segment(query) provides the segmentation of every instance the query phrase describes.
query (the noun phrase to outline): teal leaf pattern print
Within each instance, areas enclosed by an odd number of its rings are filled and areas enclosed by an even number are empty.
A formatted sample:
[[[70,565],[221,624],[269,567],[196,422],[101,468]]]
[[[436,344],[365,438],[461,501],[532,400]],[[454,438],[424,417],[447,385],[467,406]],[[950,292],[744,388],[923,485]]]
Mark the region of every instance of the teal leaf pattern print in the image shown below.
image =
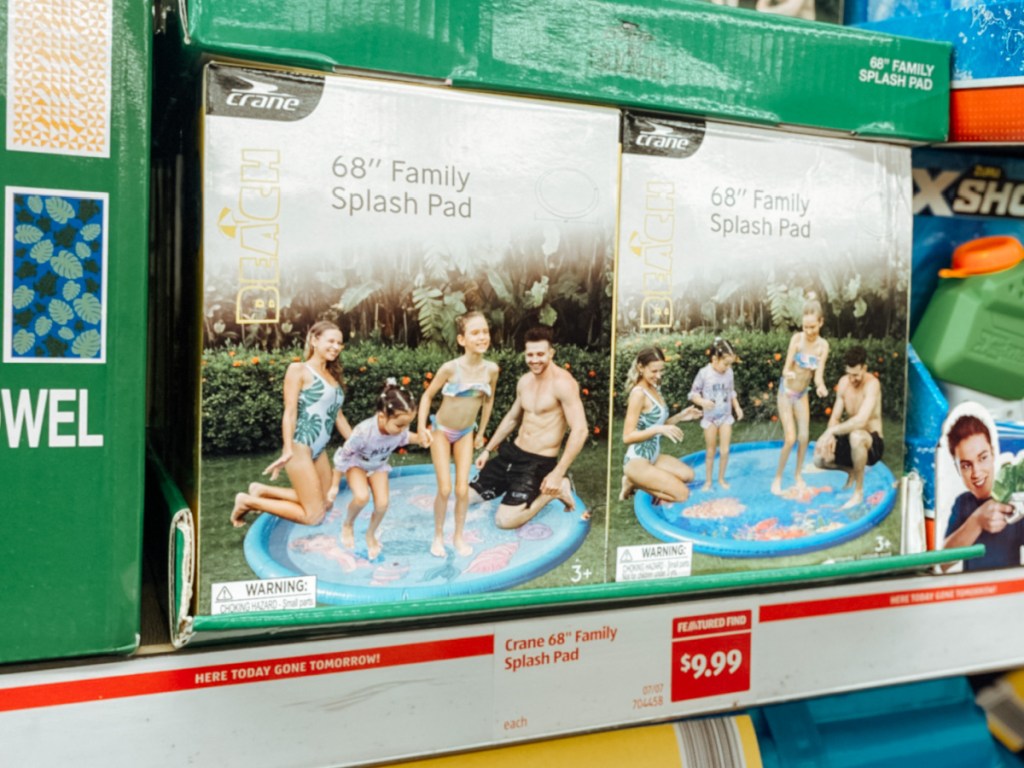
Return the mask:
[[[57,299],[52,299],[49,305],[49,315],[53,321],[61,325],[66,325],[73,317],[73,313],[71,307],[64,301]]]
[[[31,349],[35,343],[35,335],[23,329],[14,334],[13,345],[15,351],[19,353],[23,353]]]
[[[12,302],[15,309],[22,309],[32,303],[35,298],[35,291],[23,284],[13,291]]]
[[[52,194],[45,190],[8,189],[14,224],[8,230],[8,273],[12,278],[5,309],[5,321],[11,329],[9,349],[4,350],[5,358],[17,361],[52,360],[103,362],[105,355],[105,329],[107,233],[104,228],[107,200],[105,196],[83,192]]]
[[[341,398],[335,398],[335,402],[328,408],[328,412],[325,421],[325,425],[329,430],[336,420],[342,405]]]
[[[73,305],[76,312],[82,320],[92,324],[96,324],[100,321],[102,310],[99,300],[91,294],[87,293],[80,298],[74,300]]]
[[[75,338],[71,345],[72,351],[76,356],[84,358],[93,357],[98,353],[101,343],[101,339],[98,333],[92,329],[84,332]]]
[[[41,240],[34,245],[30,252],[32,259],[40,264],[44,264],[50,261],[53,255],[53,243],[49,240]]]
[[[60,197],[48,197],[45,203],[46,210],[52,220],[60,224],[65,224],[75,216],[75,210],[68,201]]]
[[[54,272],[60,276],[70,279],[77,279],[83,276],[83,269],[80,261],[71,253],[67,251],[61,251],[57,256],[51,259],[50,265]]]
[[[68,281],[64,286],[62,290],[62,294],[65,301],[72,301],[78,297],[81,291],[81,287],[80,283]]]
[[[313,445],[323,429],[323,419],[315,413],[311,412],[311,406],[323,396],[325,389],[325,385],[320,379],[315,379],[311,384],[300,392],[298,407],[298,416],[294,440],[306,445]]]
[[[26,244],[32,244],[37,243],[42,239],[43,235],[42,231],[35,226],[27,225],[19,225],[15,227],[14,239],[17,243]]]

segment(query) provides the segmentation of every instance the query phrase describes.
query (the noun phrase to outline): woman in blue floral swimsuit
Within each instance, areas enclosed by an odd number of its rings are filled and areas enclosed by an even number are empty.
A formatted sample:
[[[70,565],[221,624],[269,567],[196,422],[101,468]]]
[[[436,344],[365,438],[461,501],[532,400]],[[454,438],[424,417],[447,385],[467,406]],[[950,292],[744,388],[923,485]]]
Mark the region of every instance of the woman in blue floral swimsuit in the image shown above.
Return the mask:
[[[342,347],[342,333],[334,323],[322,320],[312,326],[307,334],[304,361],[290,364],[285,375],[282,432],[282,455],[263,471],[274,481],[283,467],[291,484],[290,488],[252,482],[247,493],[237,493],[230,519],[235,528],[244,525],[244,516],[251,510],[271,513],[288,520],[313,526],[321,522],[329,506],[328,495],[331,485],[332,467],[324,451],[335,427],[346,440],[353,430],[341,410],[344,399],[341,365],[338,357]]]
[[[676,423],[701,418],[701,409],[692,406],[672,416],[659,388],[665,364],[665,354],[660,348],[651,347],[640,350],[631,368],[626,383],[628,394],[627,410],[623,426],[622,438],[627,447],[624,462],[620,499],[625,499],[638,488],[646,491],[654,497],[656,503],[683,501],[690,495],[687,483],[693,480],[695,474],[691,468],[674,457],[660,454],[660,440],[663,436],[674,442],[682,441],[684,435]]]

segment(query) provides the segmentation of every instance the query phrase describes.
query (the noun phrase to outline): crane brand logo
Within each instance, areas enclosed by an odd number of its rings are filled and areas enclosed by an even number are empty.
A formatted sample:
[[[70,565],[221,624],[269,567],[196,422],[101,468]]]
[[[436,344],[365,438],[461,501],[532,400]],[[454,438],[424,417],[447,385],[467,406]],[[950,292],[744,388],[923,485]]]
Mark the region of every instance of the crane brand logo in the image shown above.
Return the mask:
[[[235,117],[289,122],[303,119],[313,112],[319,103],[324,86],[324,77],[294,73],[263,71],[213,65],[208,70],[206,113],[211,116]]]
[[[301,102],[300,98],[292,94],[279,92],[278,86],[253,80],[239,75],[238,79],[246,84],[248,88],[232,88],[227,95],[226,102],[229,106],[247,107],[264,110],[279,110],[289,112],[295,112]]]
[[[702,143],[705,132],[705,126],[702,120],[674,120],[628,113],[624,117],[623,147],[627,153],[683,158],[694,154]]]

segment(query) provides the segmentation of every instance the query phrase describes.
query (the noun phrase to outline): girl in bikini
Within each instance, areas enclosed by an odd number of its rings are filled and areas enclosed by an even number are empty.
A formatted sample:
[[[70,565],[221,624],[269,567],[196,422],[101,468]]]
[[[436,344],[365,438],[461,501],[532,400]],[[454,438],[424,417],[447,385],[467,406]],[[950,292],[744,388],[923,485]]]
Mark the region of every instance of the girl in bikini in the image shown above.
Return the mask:
[[[657,502],[670,502],[685,501],[689,494],[687,483],[693,480],[694,472],[690,467],[677,459],[660,453],[660,440],[663,436],[676,443],[683,439],[683,433],[676,423],[700,418],[700,409],[692,406],[670,417],[668,407],[660,391],[660,385],[665,365],[665,354],[659,347],[641,349],[631,367],[626,382],[628,398],[622,438],[627,447],[624,462],[620,500],[626,499],[638,488],[651,494]]]
[[[777,470],[771,486],[771,493],[782,495],[782,480],[793,444],[797,443],[797,462],[795,472],[795,488],[802,489],[806,486],[802,478],[803,465],[809,441],[809,393],[812,381],[818,398],[825,398],[828,393],[824,380],[824,371],[830,345],[820,334],[823,323],[822,306],[811,292],[803,308],[802,319],[802,329],[791,337],[778,389],[777,401],[779,418],[784,430],[784,439]]]
[[[704,432],[706,448],[705,456],[706,476],[703,490],[711,490],[716,443],[720,441],[720,450],[718,480],[721,487],[728,490],[729,486],[725,479],[729,456],[732,423],[743,418],[743,412],[735,392],[732,366],[737,358],[732,346],[724,339],[716,338],[709,351],[711,362],[700,369],[696,376],[688,398],[703,410],[701,425]]]
[[[482,448],[485,443],[485,433],[492,412],[499,367],[483,357],[490,345],[489,325],[481,312],[473,311],[457,318],[457,340],[464,354],[443,364],[434,376],[420,401],[418,431],[423,438],[423,445],[429,446],[437,478],[438,491],[434,504],[434,537],[430,550],[437,557],[447,556],[443,541],[443,529],[452,488],[450,465],[453,458],[455,463],[455,497],[453,545],[457,554],[463,556],[471,554],[472,548],[463,540],[463,531],[469,503],[469,476],[473,463],[474,448]],[[430,415],[431,405],[440,392],[443,400],[435,415]]]
[[[422,436],[418,433],[410,433],[409,426],[416,417],[417,405],[412,395],[393,378],[388,378],[377,400],[376,414],[355,426],[343,446],[335,454],[332,484],[327,500],[332,504],[338,492],[341,479],[344,475],[352,496],[341,531],[341,543],[348,549],[354,549],[354,522],[373,495],[373,512],[366,531],[368,559],[374,560],[381,552],[381,544],[376,532],[386,513],[389,502],[389,487],[388,476],[391,470],[389,458],[395,450],[413,441],[423,444]]]
[[[252,510],[267,512],[298,523],[315,526],[321,522],[332,500],[328,496],[332,478],[331,465],[324,451],[335,427],[344,438],[348,438],[352,430],[341,409],[344,399],[341,364],[338,357],[342,348],[342,332],[333,322],[321,321],[312,326],[307,335],[303,362],[290,363],[284,381],[284,414],[282,420],[282,455],[263,471],[275,481],[283,467],[291,484],[291,488],[255,483],[250,485],[247,493],[237,493],[230,519],[235,528],[243,526],[245,514]]]

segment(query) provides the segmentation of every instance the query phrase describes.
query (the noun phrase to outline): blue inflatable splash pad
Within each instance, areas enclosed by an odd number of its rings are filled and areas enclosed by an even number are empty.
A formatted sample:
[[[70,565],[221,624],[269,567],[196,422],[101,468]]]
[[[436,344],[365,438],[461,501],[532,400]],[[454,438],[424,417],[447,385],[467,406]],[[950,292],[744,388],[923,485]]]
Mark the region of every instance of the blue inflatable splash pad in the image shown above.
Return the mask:
[[[580,519],[587,506],[576,496],[576,509],[570,513],[560,501],[551,501],[534,519],[516,530],[497,529],[493,521],[499,500],[469,506],[464,535],[474,552],[466,556],[455,555],[450,538],[454,523],[451,500],[445,527],[447,557],[434,557],[429,550],[433,537],[433,503],[437,487],[433,467],[428,464],[394,468],[390,476],[390,506],[377,532],[384,549],[373,561],[369,560],[364,538],[372,509],[372,501],[355,521],[355,550],[347,549],[340,544],[341,527],[351,494],[343,481],[334,506],[319,526],[304,526],[267,514],[258,515],[244,538],[244,554],[249,565],[258,577],[266,579],[310,575],[317,576],[317,603],[338,605],[394,602],[505,590],[540,576],[568,559],[580,547],[590,528],[589,520]]]
[[[642,491],[636,492],[634,506],[638,520],[649,533],[664,542],[691,541],[696,552],[723,557],[767,557],[800,554],[833,546],[860,536],[881,522],[895,505],[898,484],[891,471],[881,461],[865,471],[864,502],[848,509],[841,508],[852,496],[852,489],[841,490],[847,479],[846,473],[836,470],[804,472],[805,489],[787,488],[782,496],[771,495],[770,487],[776,470],[782,441],[733,444],[726,476],[731,488],[714,487],[708,491],[702,490],[705,452],[694,453],[679,459],[692,467],[698,480],[691,485],[691,497],[685,502],[654,504],[652,496]],[[791,457],[785,481],[793,485],[792,467],[795,459]],[[808,450],[808,458],[813,454],[813,443]]]

